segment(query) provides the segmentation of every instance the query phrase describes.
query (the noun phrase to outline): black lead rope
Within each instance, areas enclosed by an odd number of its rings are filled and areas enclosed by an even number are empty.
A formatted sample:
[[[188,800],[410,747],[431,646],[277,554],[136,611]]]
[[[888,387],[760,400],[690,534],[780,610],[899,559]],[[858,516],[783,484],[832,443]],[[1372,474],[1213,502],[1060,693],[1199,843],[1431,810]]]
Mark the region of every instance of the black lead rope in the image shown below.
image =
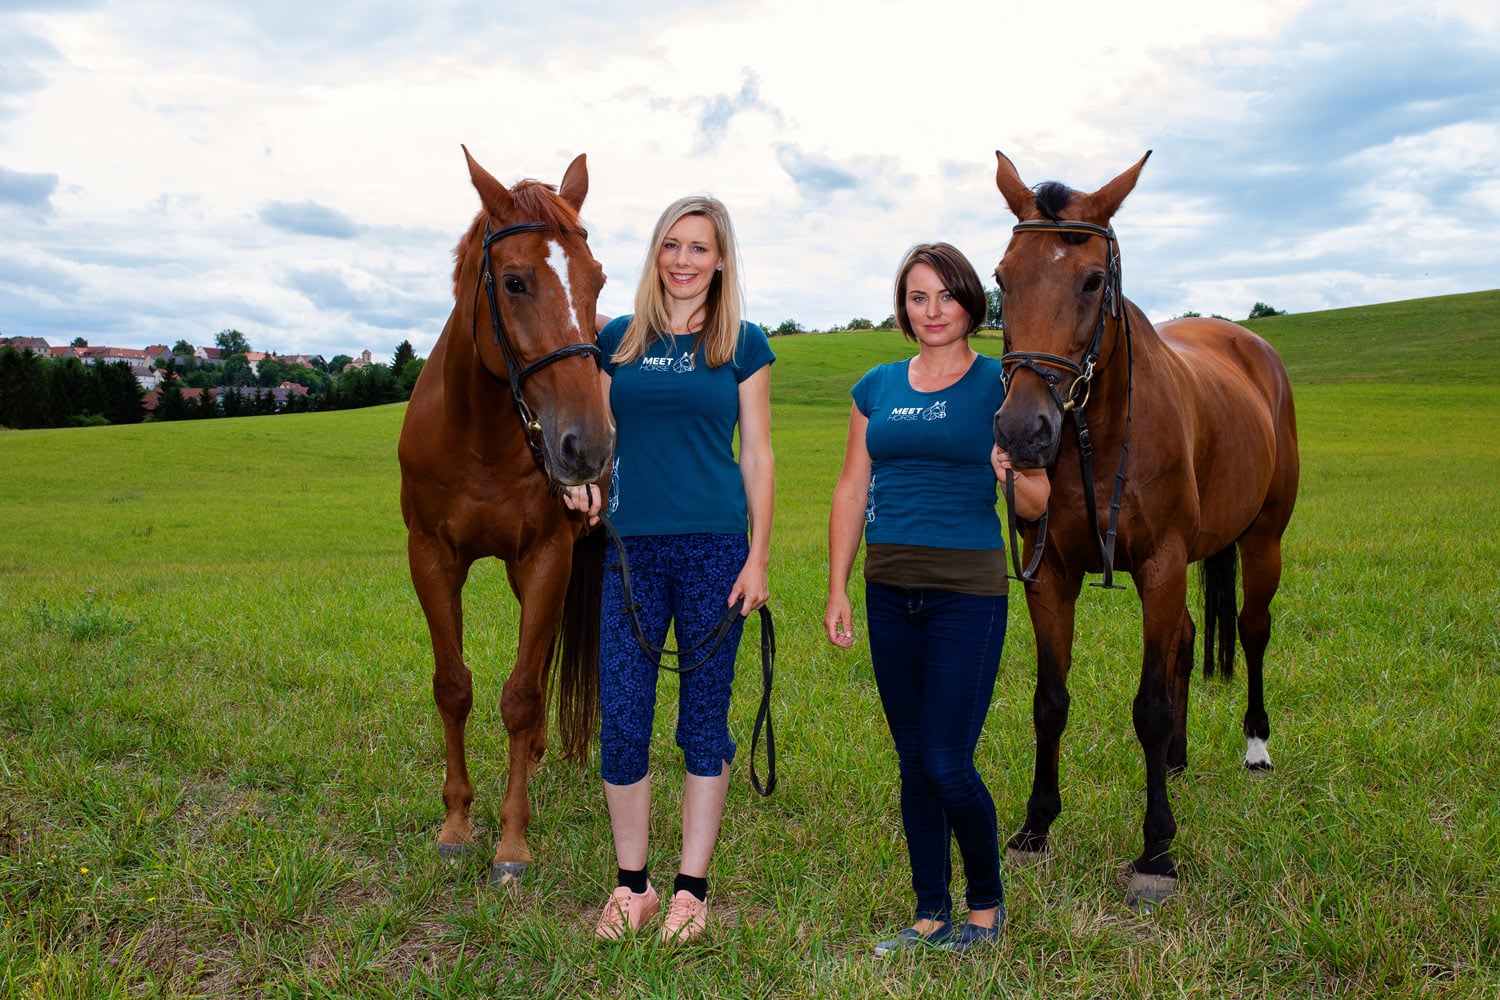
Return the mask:
[[[601,514],[599,520],[618,554],[624,609],[630,620],[633,633],[639,646],[656,667],[679,675],[695,670],[709,659],[724,641],[742,615],[743,598],[727,609],[713,631],[688,648],[671,649],[653,642],[645,635],[634,599],[625,547],[622,539],[610,521]],[[762,693],[753,729],[749,775],[752,786],[760,796],[768,796],[774,791],[777,781],[776,775],[774,730],[771,713],[771,703],[776,647],[773,621],[768,606],[759,607],[761,642]],[[757,774],[755,762],[763,731],[765,737],[767,770],[764,785]],[[702,653],[693,663],[685,663],[683,658],[697,654]],[[676,659],[676,666],[664,662],[667,657]]]

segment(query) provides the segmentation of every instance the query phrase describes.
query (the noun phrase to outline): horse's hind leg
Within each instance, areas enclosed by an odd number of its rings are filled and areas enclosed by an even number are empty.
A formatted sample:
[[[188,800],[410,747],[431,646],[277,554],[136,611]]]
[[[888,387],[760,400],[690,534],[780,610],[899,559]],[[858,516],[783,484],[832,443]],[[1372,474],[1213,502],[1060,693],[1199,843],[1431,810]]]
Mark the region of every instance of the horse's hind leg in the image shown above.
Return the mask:
[[[1269,610],[1271,602],[1279,586],[1282,564],[1279,534],[1256,534],[1252,532],[1240,540],[1239,547],[1241,560],[1244,600],[1238,620],[1238,633],[1247,663],[1247,706],[1243,724],[1246,743],[1244,766],[1251,771],[1268,771],[1274,769],[1267,749],[1270,731],[1263,693],[1263,673],[1264,655],[1269,642],[1271,623]]]
[[[437,841],[440,855],[455,856],[469,851],[474,845],[470,820],[474,789],[467,772],[465,748],[465,725],[473,704],[472,675],[462,659],[462,612],[461,593],[469,565],[457,557],[447,545],[429,536],[411,533],[408,540],[409,565],[414,586],[428,624],[434,655],[433,693],[443,726],[446,756],[446,771],[442,794],[445,807],[445,819]]]
[[[1195,626],[1188,608],[1184,605],[1179,635],[1177,654],[1169,676],[1169,687],[1173,713],[1172,735],[1168,745],[1166,762],[1169,775],[1179,774],[1187,768],[1187,722],[1189,689],[1194,659]]]

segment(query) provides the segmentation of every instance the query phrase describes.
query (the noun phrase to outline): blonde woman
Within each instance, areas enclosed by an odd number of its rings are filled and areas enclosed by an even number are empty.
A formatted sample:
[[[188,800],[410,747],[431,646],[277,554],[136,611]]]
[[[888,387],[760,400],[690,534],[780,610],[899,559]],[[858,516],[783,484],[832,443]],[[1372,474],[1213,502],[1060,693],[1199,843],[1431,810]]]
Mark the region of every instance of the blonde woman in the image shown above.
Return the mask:
[[[616,456],[605,506],[625,545],[637,614],[650,641],[661,645],[671,623],[680,648],[693,647],[740,603],[733,631],[705,662],[680,675],[676,740],[686,760],[681,859],[660,933],[662,940],[676,943],[696,937],[707,927],[707,869],[719,832],[735,745],[729,733],[728,714],[735,658],[745,617],[766,603],[775,468],[770,441],[769,376],[774,357],[764,330],[742,320],[736,245],[728,211],[713,197],[688,197],[669,205],[656,224],[631,315],[615,318],[600,331],[607,396],[617,428]],[[623,602],[615,552],[611,550],[604,588],[600,649],[601,769],[615,843],[619,882],[595,926],[598,937],[613,940],[642,927],[661,909],[648,869],[650,790],[648,751],[656,702],[657,665],[637,646]],[[596,515],[602,503],[597,487],[571,487],[564,499],[570,507]],[[733,446],[736,428],[741,442],[738,459]]]

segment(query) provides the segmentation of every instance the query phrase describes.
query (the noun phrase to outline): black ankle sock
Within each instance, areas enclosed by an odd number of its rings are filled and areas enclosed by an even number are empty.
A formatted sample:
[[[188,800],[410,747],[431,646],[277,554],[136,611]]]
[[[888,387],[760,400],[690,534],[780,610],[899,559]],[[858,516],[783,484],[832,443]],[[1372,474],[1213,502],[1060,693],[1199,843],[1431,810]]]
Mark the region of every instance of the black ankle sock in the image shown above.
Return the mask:
[[[640,894],[644,893],[648,887],[649,877],[648,868],[644,867],[638,870],[617,869],[618,873],[618,885],[628,887],[633,893]]]
[[[680,872],[675,876],[673,893],[685,890],[689,892],[700,901],[706,901],[707,885],[707,877],[698,877],[688,876]]]

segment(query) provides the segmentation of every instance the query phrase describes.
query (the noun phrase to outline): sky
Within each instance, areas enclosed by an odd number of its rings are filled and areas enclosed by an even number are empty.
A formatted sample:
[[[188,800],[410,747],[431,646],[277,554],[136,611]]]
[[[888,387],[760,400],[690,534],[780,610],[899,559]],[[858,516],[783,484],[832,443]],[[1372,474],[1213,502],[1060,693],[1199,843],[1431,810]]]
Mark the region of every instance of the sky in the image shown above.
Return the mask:
[[[1077,0],[1070,2],[913,0],[703,0],[670,6],[611,0],[293,2],[289,0],[0,0],[0,334],[129,347],[212,342],[219,330],[239,329],[258,351],[388,356],[402,339],[427,355],[453,306],[452,250],[479,208],[459,144],[505,184],[530,177],[556,184],[575,155],[586,153],[590,184],[582,215],[608,277],[600,312],[628,313],[657,215],[678,196],[709,192],[729,206],[737,230],[750,319],[773,327],[790,318],[809,330],[890,315],[893,274],[906,247],[930,239],[954,242],[988,283],[1014,222],[994,185],[996,149],[1010,157],[1029,185],[1052,179],[1091,192],[1153,150],[1136,188],[1116,217],[1126,294],[1157,321],[1190,311],[1244,318],[1257,301],[1297,313],[1500,287],[1500,3],[1446,0],[1331,2],[1320,0]]]

